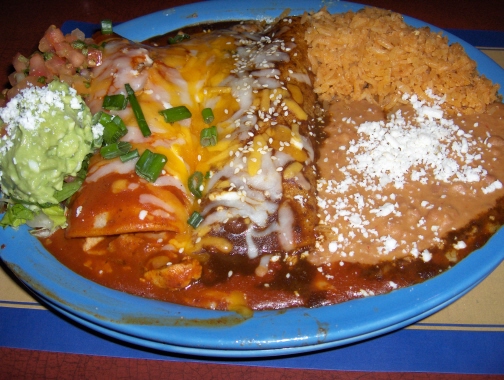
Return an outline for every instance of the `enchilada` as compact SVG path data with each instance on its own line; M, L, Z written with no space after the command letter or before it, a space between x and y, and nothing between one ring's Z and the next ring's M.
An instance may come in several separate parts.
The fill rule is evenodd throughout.
M117 38L109 39L103 52L102 65L94 70L87 101L93 113L106 112L111 118L120 117L128 132L120 139L141 153L147 150L167 158L159 177L151 182L136 173L137 159L122 162L120 158L107 159L98 153L91 159L88 174L82 187L68 205L66 238L81 238L83 250L96 255L107 255L111 252L128 251L136 245L158 247L144 253L146 265L142 278L160 288L179 289L208 274L201 267L213 260L221 261L226 256L240 255L250 261L259 277L263 276L270 259L281 251L294 262L315 243L316 208L315 185L316 171L313 145L317 136L316 101L312 88L313 78L307 67L306 50L300 18L293 22L287 19L258 33L263 26L254 23L181 38L181 42L163 47L136 44ZM102 110L104 98L116 95L125 95L125 84L131 86L144 114L151 133L146 137L141 133L131 105L122 110ZM189 113L182 120L169 121L164 117L167 111L182 107ZM243 264L229 271L239 273Z

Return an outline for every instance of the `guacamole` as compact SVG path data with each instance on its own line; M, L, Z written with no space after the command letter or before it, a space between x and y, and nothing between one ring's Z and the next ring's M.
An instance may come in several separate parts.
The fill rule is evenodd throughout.
M58 200L54 196L55 192L62 189L65 177L75 176L81 168L82 163L86 156L93 151L95 138L99 138L93 129L91 112L80 96L66 84L58 81L54 81L45 87L31 87L24 89L7 103L6 107L0 109L0 118L3 123L0 132L0 183L3 194L26 205L40 205L57 204Z

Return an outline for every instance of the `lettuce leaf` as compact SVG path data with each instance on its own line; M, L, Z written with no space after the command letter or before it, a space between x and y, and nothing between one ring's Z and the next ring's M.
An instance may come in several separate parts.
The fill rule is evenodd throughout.
M57 228L62 227L62 228L66 227L66 218L64 213L64 209L58 205L54 205L52 206L47 208L43 208L41 211L52 221L53 225L53 230Z
M8 207L3 217L0 221L0 226L4 227L18 227L21 225L34 218L35 214L33 211L27 208L22 204L17 203Z

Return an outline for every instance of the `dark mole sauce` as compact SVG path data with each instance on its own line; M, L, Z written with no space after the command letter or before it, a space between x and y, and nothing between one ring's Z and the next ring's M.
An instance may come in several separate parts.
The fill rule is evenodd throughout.
M257 310L293 307L316 307L338 303L361 297L386 293L396 288L401 288L422 282L439 274L454 265L474 250L484 245L490 237L504 222L504 200L500 199L495 207L463 228L449 233L445 240L445 247L450 247L460 239L467 244L467 248L447 250L434 247L428 250L432 253L432 259L426 263L420 259L407 258L370 265L349 262L325 264L318 268L299 256L290 261L283 256L277 262L270 261L267 272L262 276L256 276L256 270L260 263L260 257L252 260L245 254L232 255L212 252L198 258L203 264L202 277L184 289L169 290L156 287L143 278L150 255L142 252L110 252L104 255L92 255L83 251L82 245L86 239L66 239L62 229L42 241L45 247L63 264L77 273L101 285L143 297L192 306L219 309L226 309L229 303L227 299L235 294L240 294L247 307ZM187 34L232 27L236 22L227 22L186 28L182 31ZM146 45L157 46L169 45L168 38L175 36L178 31L144 41ZM227 226L231 233L240 234L240 223L238 221ZM116 237L107 237L100 243L104 248ZM317 139L324 140L322 134Z
M165 46L170 45L170 39L176 37L177 35L184 34L188 36L200 33L204 33L219 30L223 30L237 27L241 25L250 25L248 26L258 25L258 23L253 21L249 22L243 21L226 21L207 24L209 23L198 24L187 26L182 29L173 31L163 35L153 37L143 42L143 44L152 46L156 47L161 46Z

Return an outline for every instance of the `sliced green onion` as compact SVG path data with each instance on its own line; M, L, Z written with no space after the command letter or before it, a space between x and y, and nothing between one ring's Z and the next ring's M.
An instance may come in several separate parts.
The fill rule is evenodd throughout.
M139 153L137 149L133 150L132 150L127 153L122 155L119 157L122 162L126 162L139 157Z
M44 76L41 76L37 78L37 82L42 84L46 84L47 80L48 79Z
M122 137L127 134L128 131L124 122L119 116L113 115L101 111L93 116L93 125L100 123L104 128L103 133L103 140L106 145L115 143Z
M145 117L139 103L133 90L129 84L125 84L125 88L127 93L129 102L131 106L139 127L144 137L147 137L151 135L151 131L145 119Z
M128 142L120 141L122 142L118 142L108 145L104 146L100 149L100 153L103 158L107 159L111 159L117 157L118 157L129 152L131 148L131 144Z
M203 119L206 124L210 124L212 123L214 119L214 115L212 109L210 108L206 108L202 110L202 115Z
M178 107L174 107L167 109L163 110L159 112L164 118L166 122L171 123L190 118L192 115L188 108L185 106L176 106Z
M200 143L203 147L210 146L214 146L217 144L218 138L216 125L211 127L203 129L200 134Z
M204 219L202 215L199 212L195 211L190 215L190 216L187 222L188 224L194 228L197 228L201 223Z
M190 36L187 34L183 33L179 33L174 37L172 37L168 38L169 45L170 44L175 44L187 39L190 39Z
M103 101L102 108L108 110L123 110L126 108L128 100L123 94L118 94L114 95L109 95L105 96Z
M167 161L167 157L161 154L151 152L150 150L146 149L142 154L137 162L135 166L135 170L138 175L143 178L150 182L155 182L161 173Z
M84 41L80 40L76 40L72 42L71 45L74 49L83 50L81 49L87 48L87 45Z
M197 198L201 198L203 194L202 193L201 187L203 183L203 173L199 172L200 171L196 171L189 177L188 182L188 187L192 194Z
M103 35L112 34L113 32L113 25L111 20L110 19L106 19L101 21L101 31Z

